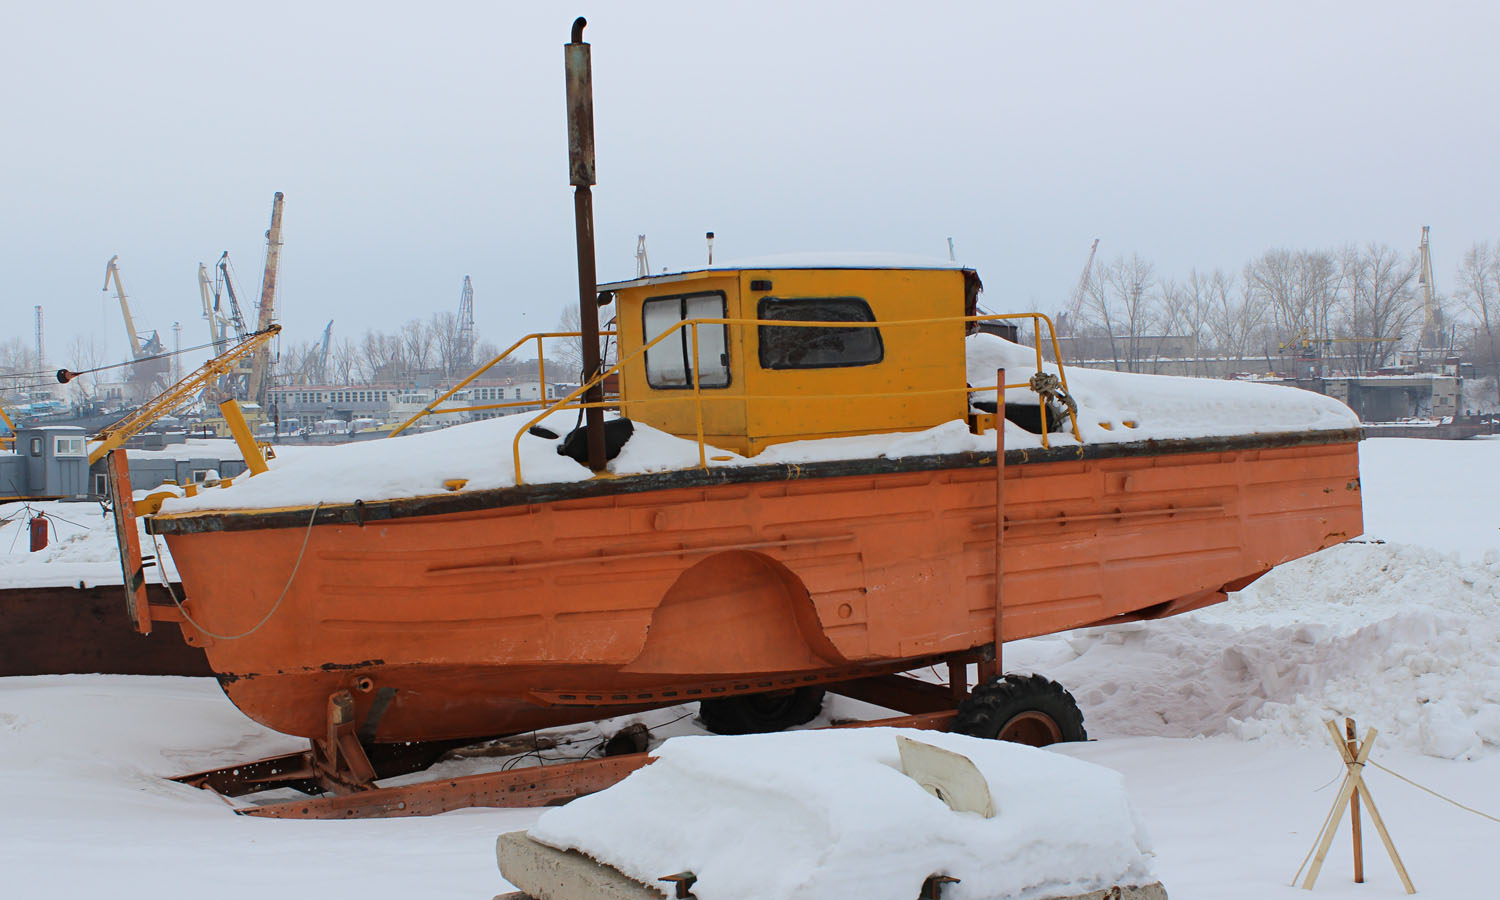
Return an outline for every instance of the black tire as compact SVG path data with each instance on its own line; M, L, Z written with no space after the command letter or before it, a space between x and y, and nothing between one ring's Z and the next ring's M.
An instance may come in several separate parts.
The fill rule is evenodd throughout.
M1040 675L1008 675L995 677L977 688L959 706L949 731L983 738L1006 740L1038 747L1060 742L1086 741L1087 736L1083 723L1083 715L1072 695L1059 684Z
M714 734L733 735L776 732L812 721L821 711L825 692L822 688L800 687L791 690L720 698L700 701L699 715L705 727Z

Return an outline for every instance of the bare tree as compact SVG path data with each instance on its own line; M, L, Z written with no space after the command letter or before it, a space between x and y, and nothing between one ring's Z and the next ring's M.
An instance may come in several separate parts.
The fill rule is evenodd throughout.
M462 351L460 340L460 324L457 316L452 311L444 311L433 314L429 326L437 366L441 369L445 377L463 374L460 370L471 366L473 361L460 358Z
M359 363L359 352L351 340L347 337L335 343L330 355L331 370L329 374L331 383L346 384L352 382Z
M1457 298L1474 318L1477 324L1476 336L1482 343L1493 371L1500 362L1500 249L1493 249L1485 243L1474 243L1463 256L1457 276ZM1496 371L1497 402L1500 402L1500 371Z
M583 338L581 334L580 311L575 303L564 307L558 321L557 331L571 333L572 337L554 340L546 352L566 371L568 379L579 379L583 372ZM614 364L615 343L610 338L600 338L600 357L603 365L607 367Z
M1293 348L1327 335L1329 315L1337 303L1339 285L1338 270L1332 257L1324 252L1275 249L1267 252L1246 267L1246 279L1253 287L1256 299L1268 307L1276 338L1282 349Z
M281 384L291 384L300 383L308 365L309 357L319 349L316 345L304 340L294 345L289 344L284 346L276 366L277 381Z
M1103 325L1111 359L1116 370L1136 371L1141 348L1141 339L1149 330L1152 291L1155 281L1153 266L1133 252L1129 258L1119 257L1112 263L1097 267L1086 288L1084 304L1091 316Z
M1412 254L1405 257L1387 246L1372 243L1363 248L1347 247L1340 256L1344 292L1347 298L1344 321L1332 326L1328 335L1354 348L1357 372L1372 371L1386 364L1397 350L1400 340L1409 329L1420 308L1414 289L1418 270L1418 260Z
M74 335L69 345L69 368L84 372L97 368L104 364L104 355L100 346L93 336ZM93 401L97 396L98 374L83 374L69 382L76 401L83 402Z
M404 341L399 337L378 332L366 332L357 348L356 376L361 382L368 383L381 379L406 378L411 374L411 368L406 357Z
M1204 374L1203 350L1209 342L1207 323L1212 302L1211 279L1193 269L1184 283L1178 283L1169 279L1162 282L1160 288L1160 323L1163 334L1187 338L1185 348L1192 358L1191 374L1198 377Z
M428 369L434 342L434 332L427 323L414 319L403 325L399 335L405 365L410 369L418 371Z
M0 371L9 374L29 373L35 371L37 364L33 345L23 338L15 337L0 342Z
M1206 324L1217 352L1242 362L1247 359L1252 340L1263 324L1267 308L1256 300L1252 283L1249 279L1237 280L1235 276L1216 269L1207 279L1206 288L1209 297Z

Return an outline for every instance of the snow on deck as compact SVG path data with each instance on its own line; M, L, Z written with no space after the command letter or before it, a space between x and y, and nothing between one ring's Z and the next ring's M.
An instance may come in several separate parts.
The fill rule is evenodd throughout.
M167 514L201 510L263 509L379 500L445 493L445 480L467 479L463 492L515 486L511 439L532 417L527 413L461 425L438 431L340 446L320 454L272 461L269 473L237 479L229 489L204 490L195 498L168 499L161 509ZM1078 424L1085 444L1348 429L1359 427L1357 416L1339 401L1312 392L1281 386L1068 368L1069 387L1078 404ZM956 420L928 430L791 442L774 446L751 458L709 447L710 467L727 467L907 456L993 449L995 436L971 434L965 422ZM637 422L634 434L608 469L615 476L693 468L699 460L698 444ZM1035 351L989 334L967 338L968 382L976 386L993 385L996 369L1004 366L1008 383L1026 382L1035 372ZM592 475L586 467L556 453L557 441L526 435L521 438L522 478L527 484L586 481ZM1007 448L1040 448L1042 438L1007 421ZM567 433L578 422L575 411L552 415L546 424L557 433ZM1007 403L1035 405L1037 396L1027 388L1007 390ZM1048 436L1053 447L1077 444L1069 431Z
M689 870L697 876L692 893L703 900L777 900L812 897L906 900L918 895L927 876L945 873L961 880L942 891L951 899L1055 897L1153 881L1149 842L1117 772L1048 751L967 736L907 729L872 728L722 737L676 737L654 750L655 761L614 787L545 813L529 831L531 838L560 849L576 849L648 885L665 875ZM997 815L954 812L901 771L896 734L967 756L988 782Z

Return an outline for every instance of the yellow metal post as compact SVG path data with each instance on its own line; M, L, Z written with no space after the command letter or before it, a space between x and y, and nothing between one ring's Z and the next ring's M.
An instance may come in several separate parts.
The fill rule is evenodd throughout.
M266 460L252 434L237 400L230 399L220 403L219 408L242 454L252 476L268 471Z

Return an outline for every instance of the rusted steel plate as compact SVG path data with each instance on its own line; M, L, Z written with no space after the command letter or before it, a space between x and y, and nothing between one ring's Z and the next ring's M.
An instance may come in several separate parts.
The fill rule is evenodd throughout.
M70 587L21 588L0 591L0 676L98 673L105 674L213 676L203 650L184 644L178 625L164 622L157 616L157 626L149 636L135 633L121 599L119 584L84 588ZM143 588L152 605L172 603L164 588L154 583ZM181 585L173 587L181 597Z
M349 795L313 798L239 810L241 814L274 818L331 819L433 815L457 809L473 807L534 807L556 804L605 789L653 760L646 754L634 754L600 759L479 774L402 786L381 788Z
M952 691L948 684L931 683L900 675L883 675L842 683L829 687L832 692L854 699L911 714L923 714L949 709L953 703Z

